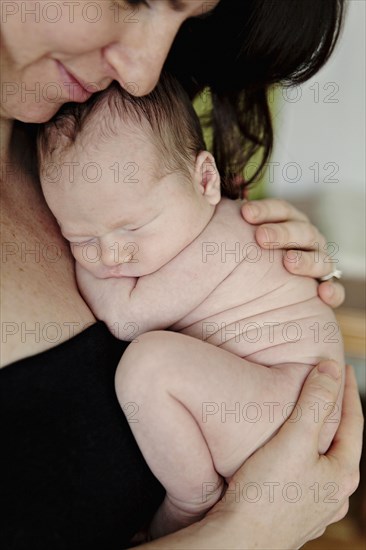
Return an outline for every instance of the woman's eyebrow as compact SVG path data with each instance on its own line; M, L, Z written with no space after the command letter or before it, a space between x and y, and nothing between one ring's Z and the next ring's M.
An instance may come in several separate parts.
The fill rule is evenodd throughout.
M188 3L181 0L168 0L171 7L174 11L179 12L183 12L187 10L188 10ZM208 12L214 11L213 10L215 6L212 5L212 9L208 9L211 8L211 4L209 2L205 2L203 6L205 6L206 3L207 5L207 9L203 11L205 11L205 13L210 13Z
M186 3L181 1L182 0L169 0L169 4L170 4L173 10L179 12L184 11L188 8L187 7Z

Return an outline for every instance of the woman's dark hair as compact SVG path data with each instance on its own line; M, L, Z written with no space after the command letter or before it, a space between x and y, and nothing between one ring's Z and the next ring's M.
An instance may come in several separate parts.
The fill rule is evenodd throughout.
M165 65L166 70L176 77L192 99L208 86L212 92L212 109L207 124L213 129L213 153L222 178L222 190L224 195L233 198L240 196L243 188L255 179L270 155L273 143L273 133L267 95L270 86L277 83L287 86L300 84L315 74L324 64L332 53L341 29L345 7L344 0L222 0L207 17L189 19L182 26L177 36ZM254 153L262 151L262 162L253 178L239 186L235 183ZM207 0L207 9L211 5Z
M273 143L273 132L267 94L270 86L277 83L287 86L303 83L317 72L331 55L340 33L344 12L344 0L222 0L208 17L187 20L178 34L166 63L166 68L175 75L192 99L206 87L211 89L212 105L211 113L205 124L213 128L213 152L222 180L223 195L233 198L238 197L244 187L254 180L269 158ZM251 181L241 183L241 189L235 184L250 159L259 149L262 153L262 161Z

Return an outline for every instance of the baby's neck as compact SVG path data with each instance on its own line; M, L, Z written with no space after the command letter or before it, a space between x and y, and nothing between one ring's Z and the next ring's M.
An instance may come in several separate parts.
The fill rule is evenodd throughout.
M203 217L202 225L199 231L197 231L197 234L193 236L191 243L192 242L205 230L205 229L208 225L212 219L216 211L218 205L217 205L210 207L210 210L207 209L207 213L205 217L204 219Z

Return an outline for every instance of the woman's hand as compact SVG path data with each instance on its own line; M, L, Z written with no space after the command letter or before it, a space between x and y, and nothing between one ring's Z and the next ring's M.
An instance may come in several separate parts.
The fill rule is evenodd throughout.
M307 542L322 535L328 525L343 518L347 512L349 497L357 487L359 479L358 468L361 452L363 418L356 382L352 368L347 366L346 382L341 423L331 446L325 455L318 455L318 444L320 431L330 411L327 404L336 402L342 378L335 379L314 368L307 378L296 407L291 416L272 440L249 458L230 482L227 495L221 503L222 513L232 511L230 530L235 541L239 541L244 519L255 538L253 547L281 549L298 548ZM335 362L325 361L321 364L326 368L337 366ZM227 548L238 548L241 546L227 546Z
M278 248L286 250L284 257L284 265L288 271L295 274L318 278L330 274L334 269L335 265L330 259L329 255L332 251L327 249L327 242L315 226L311 224L307 216L285 201L277 199L266 199L258 201L251 201L243 203L242 214L246 221L259 226L256 231L256 238L259 245L263 248ZM320 298L326 303L334 308L342 304L345 295L343 286L339 282L328 281L320 284L318 290Z
M232 478L224 497L200 522L178 532L144 545L143 548L160 550L197 549L242 549L267 548L280 549L299 548L308 541L321 536L328 525L343 518L347 512L349 497L357 488L359 477L358 473L362 441L363 417L355 377L351 367L347 367L345 389L341 422L331 447L325 455L319 455L318 448L321 429L331 411L328 405L336 402L342 383L337 364L331 361L324 361L312 370L305 382L297 404L292 414L279 431L269 442L253 454ZM335 366L337 379L330 375Z

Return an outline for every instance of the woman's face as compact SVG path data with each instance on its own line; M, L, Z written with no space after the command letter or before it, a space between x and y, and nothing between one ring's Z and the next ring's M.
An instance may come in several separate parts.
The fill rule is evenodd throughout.
M2 33L1 38L1 115L8 118L21 120L25 122L43 122L50 119L64 103L71 101L82 102L88 99L92 93L107 87L115 79L132 94L139 96L148 94L155 86L170 48L180 26L189 17L200 16L213 9L220 0L148 0L144 1L106 0L91 1L87 0L69 1L1 0Z

